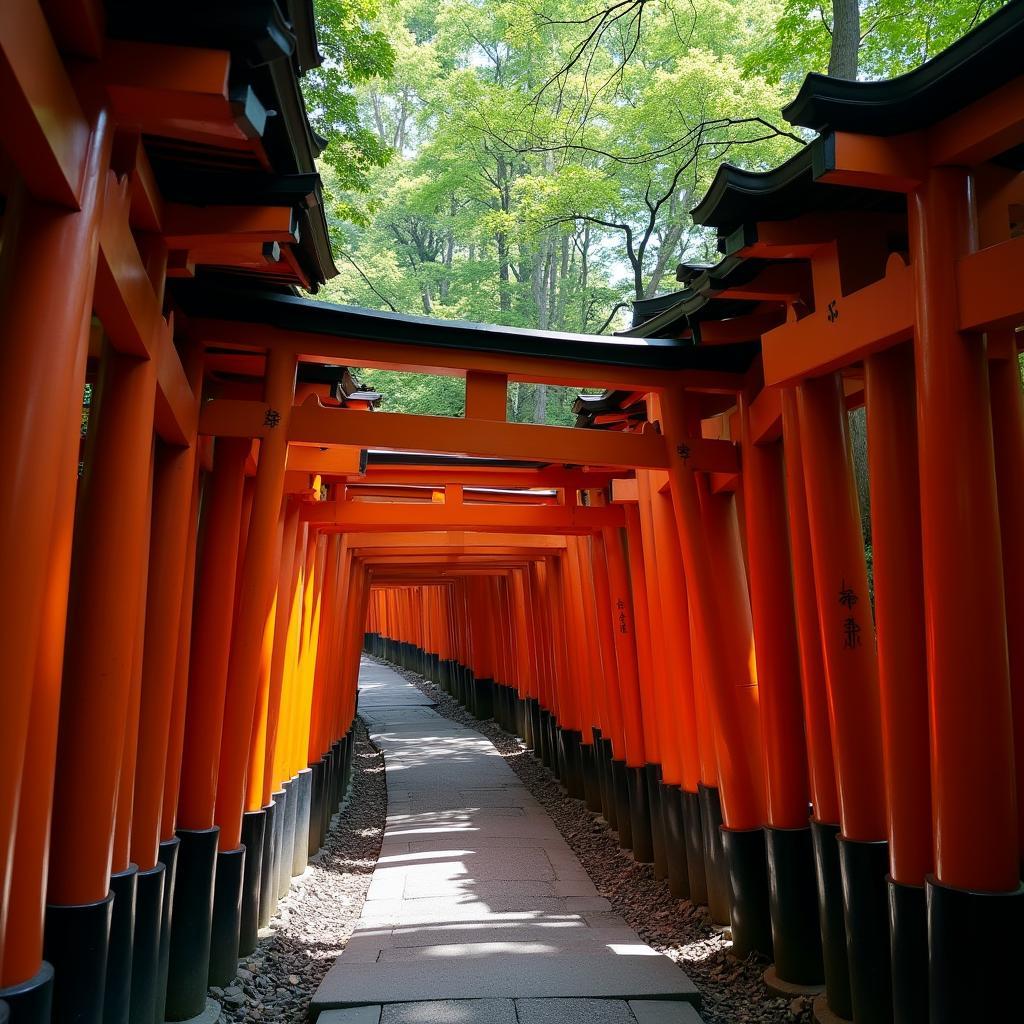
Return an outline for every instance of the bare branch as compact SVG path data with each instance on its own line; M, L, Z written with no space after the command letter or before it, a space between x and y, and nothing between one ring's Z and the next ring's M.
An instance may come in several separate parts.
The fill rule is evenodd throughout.
M365 283L376 296L393 312L398 313L399 311L394 304L383 295L375 286L355 261L350 254L341 249L341 254L353 267Z
M604 333L619 310L625 308L629 308L629 303L621 301L615 304L604 323L594 332L599 335Z

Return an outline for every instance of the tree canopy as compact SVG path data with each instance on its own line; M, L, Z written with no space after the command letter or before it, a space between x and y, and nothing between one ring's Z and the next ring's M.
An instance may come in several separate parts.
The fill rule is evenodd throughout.
M889 76L918 65L1001 5L1000 0L822 0L316 0L325 67L307 77L307 101L316 127L331 140L322 166L339 275L322 297L377 308L546 329L605 333L627 324L629 301L672 289L676 264L714 259L710 241L687 216L724 158L745 167L771 167L807 141L782 121L778 111L810 70L865 77ZM411 411L459 412L462 384L366 371L366 379ZM573 391L526 384L510 390L512 418L568 423Z

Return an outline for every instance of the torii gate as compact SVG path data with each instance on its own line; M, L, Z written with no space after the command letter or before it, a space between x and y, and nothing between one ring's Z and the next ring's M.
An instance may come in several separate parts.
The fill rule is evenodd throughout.
M756 174L724 166L693 216L718 232L723 259L715 268L680 267L681 292L636 304L637 326L615 340L452 323L319 304L296 296L334 274L299 75L320 62L308 4L262 0L242 13L187 4L169 21L140 4L19 0L0 12L0 70L7 115L0 123L0 377L0 566L9 599L0 620L0 1002L15 1022L188 1020L203 1007L207 985L229 977L294 873L317 847L346 787L362 647L431 673L472 709L515 730L671 887L731 925L735 951L773 958L765 980L778 992L825 981L818 1020L947 1022L1016 1012L1014 951L1023 925L1024 653L1021 648L1024 421L1017 359L1024 301L1019 287L1024 5L1013 2L921 69L893 82L845 83L811 76L785 115L821 137L779 168ZM448 419L386 413L350 380L352 365L465 375L466 416ZM578 429L505 422L509 380L597 389L578 401ZM871 591L856 500L846 409L867 406L874 573ZM83 384L96 386L81 452Z

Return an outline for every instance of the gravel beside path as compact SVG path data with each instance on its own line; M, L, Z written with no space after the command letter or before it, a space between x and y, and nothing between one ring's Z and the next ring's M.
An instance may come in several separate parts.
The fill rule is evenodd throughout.
M741 963L727 954L732 944L713 926L707 910L671 896L666 882L654 879L652 866L635 863L630 853L618 848L617 835L579 800L568 797L548 769L531 755L518 738L507 733L492 721L480 722L437 686L417 674L383 661L436 702L435 710L444 717L474 729L491 741L536 799L541 803L602 894L644 941L678 962L702 992L701 1017L710 1024L810 1024L812 1018L810 1000L778 998L768 991L761 978L766 962L753 959Z
M387 803L383 757L370 741L362 721L357 721L352 788L345 806L328 835L324 849L311 861L305 873L295 880L255 951L241 961L236 982L224 989L212 988L209 993L223 1006L218 1024L253 1024L259 1022L296 1024L306 1019L309 1002L321 980L346 945L361 911L381 846Z

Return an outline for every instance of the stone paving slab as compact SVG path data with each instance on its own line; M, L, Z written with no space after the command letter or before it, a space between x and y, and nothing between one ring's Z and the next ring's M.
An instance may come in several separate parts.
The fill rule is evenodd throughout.
M380 1024L517 1024L516 1005L511 999L484 999L448 1000L385 1005L382 1009Z
M543 808L528 792L488 740L467 728L439 717L426 697L388 668L363 662L360 674L360 706L373 740L384 753L389 803L382 850L362 913L346 949L325 976L311 1004L311 1017L323 1024L364 1024L363 1018L327 1017L343 1007L368 1010L370 1024L619 1024L695 1024L694 1018L671 1013L698 999L695 987L675 964L643 943L601 896ZM630 1007L629 1000L641 1000L643 1019Z
M635 1018L626 1000L583 998L553 998L549 999L522 999L516 1001L518 1024L635 1024Z
M675 1001L645 1000L634 1000L629 1002L629 1006L638 1024L703 1024L702 1019L693 1005L687 1003Z
M450 1000L374 1005L326 1010L319 1017L320 1024L702 1024L701 1018L691 1004L675 1001L641 1000L637 1001L551 998L547 999L484 999Z

